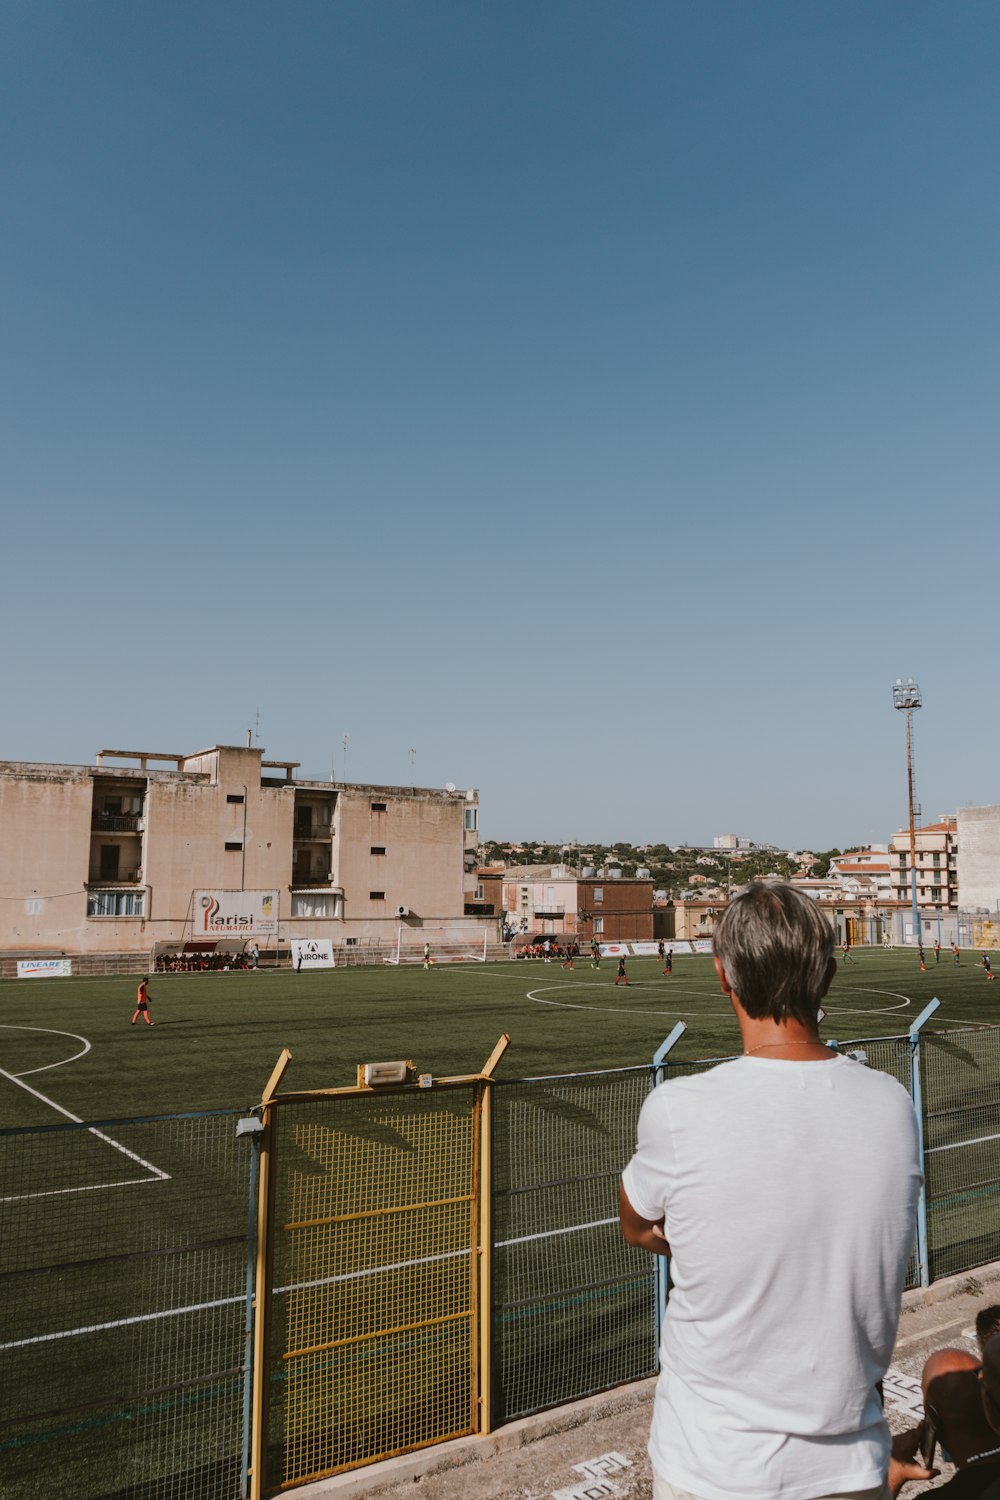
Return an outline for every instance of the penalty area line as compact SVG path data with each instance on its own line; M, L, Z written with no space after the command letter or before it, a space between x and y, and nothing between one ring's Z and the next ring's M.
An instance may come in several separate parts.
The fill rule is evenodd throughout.
M153 1180L165 1181L170 1179L170 1174L150 1162L100 1130L95 1126L89 1126L88 1132L149 1172ZM0 1069L0 1076L18 1086L74 1123L84 1125L83 1120L19 1078L3 1069ZM34 1194L17 1195L21 1198L54 1195L50 1190ZM124 1186L129 1184L123 1182L119 1184L103 1184L98 1186ZM8 1198L0 1201L15 1201ZM56 1191L74 1191L78 1189Z

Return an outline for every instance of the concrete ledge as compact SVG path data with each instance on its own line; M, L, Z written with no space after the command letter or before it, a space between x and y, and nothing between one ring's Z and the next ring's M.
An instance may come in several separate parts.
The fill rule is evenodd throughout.
M581 1427L593 1421L646 1405L651 1406L657 1378L649 1378L533 1415L507 1424L487 1436L469 1436L416 1451L296 1488L292 1493L300 1500L352 1500L359 1496L372 1496L402 1483L489 1461L551 1436ZM474 1483L470 1480L470 1495L475 1493Z
M623 1416L634 1440L631 1450L636 1463L644 1449L656 1380L652 1377L511 1422L485 1437L471 1436L419 1450L295 1488L295 1500L352 1500L389 1493L395 1500L412 1484L414 1496L434 1496L438 1487L421 1487L420 1482L438 1478L442 1492L471 1496L520 1495L527 1493L516 1483L505 1484L503 1476L514 1468L517 1452L539 1444L539 1463L547 1441L605 1420ZM928 1287L905 1292L902 1301L901 1344L917 1370L930 1349L956 1339L960 1328L972 1322L978 1307L990 1300L1000 1301L1000 1262L995 1262L941 1280ZM945 1321L925 1310L950 1301L954 1303ZM458 1482L456 1471L468 1469L464 1482ZM646 1496L649 1487L636 1492Z

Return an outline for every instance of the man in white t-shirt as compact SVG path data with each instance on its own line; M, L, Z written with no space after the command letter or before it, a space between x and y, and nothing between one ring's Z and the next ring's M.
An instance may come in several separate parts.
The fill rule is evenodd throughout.
M715 967L740 1024L744 1056L701 1074L673 1080L653 1090L639 1116L637 1149L623 1175L619 1208L627 1242L671 1257L671 1281L649 1447L654 1473L654 1500L777 1500L886 1496L891 1443L877 1388L891 1359L908 1259L913 1245L921 1177L915 1117L909 1096L892 1078L830 1051L817 1036L817 1011L835 973L832 930L814 903L785 884L757 882L730 903L715 930ZM917 1463L893 1479L930 1477Z

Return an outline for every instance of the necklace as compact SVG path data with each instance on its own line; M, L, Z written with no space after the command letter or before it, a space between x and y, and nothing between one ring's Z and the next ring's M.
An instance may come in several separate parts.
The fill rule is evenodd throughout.
M761 1044L760 1046L744 1050L743 1056L752 1055L761 1051L782 1047L826 1047L820 1039L808 1041L785 1041L768 1044Z

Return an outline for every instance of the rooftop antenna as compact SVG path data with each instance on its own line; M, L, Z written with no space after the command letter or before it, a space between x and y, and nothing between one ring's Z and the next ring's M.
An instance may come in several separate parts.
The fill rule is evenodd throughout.
M347 755L350 738L350 733L345 733L342 738L343 754L343 763L344 769L343 778L345 785L347 781Z
M410 758L411 772L411 785L415 787L415 764L416 748L411 746L408 752Z
M261 715L258 707L255 717L255 723L254 740L258 745L260 742L260 727Z

